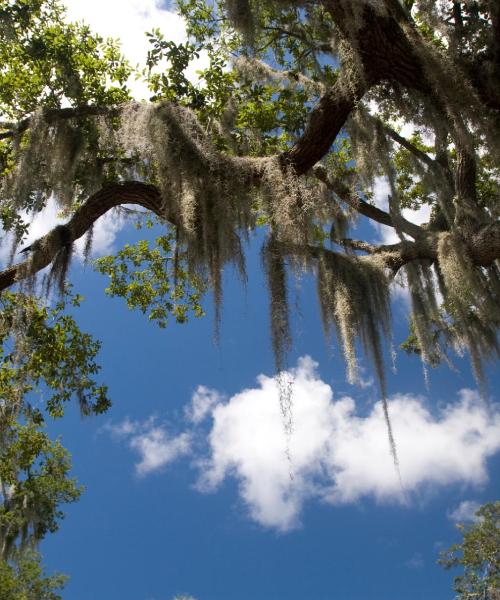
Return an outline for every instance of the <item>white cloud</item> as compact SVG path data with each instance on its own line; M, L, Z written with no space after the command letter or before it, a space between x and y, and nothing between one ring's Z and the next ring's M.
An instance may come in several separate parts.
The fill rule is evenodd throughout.
M122 438L126 437L135 433L138 429L139 423L131 421L127 416L122 422L115 424L109 424L105 425L103 429L110 432L113 436L118 438Z
M190 452L191 448L191 435L185 432L175 436L170 436L164 427L156 424L156 420L152 417L143 422L131 421L127 418L120 423L106 426L106 430L119 439L127 439L129 447L139 454L140 461L135 464L136 474L142 477L159 470Z
M143 476L158 470L184 455L191 454L198 476L197 487L201 491L214 493L227 478L233 478L239 483L239 494L251 518L260 524L284 532L300 525L300 518L305 503L315 501L333 504L356 503L366 497L381 503L394 503L411 506L411 500L448 485L479 486L488 481L487 459L500 449L500 411L485 407L475 391L463 389L455 402L432 414L424 398L411 395L395 394L389 400L389 409L396 441L404 490L397 476L389 449L385 419L380 401L362 414L351 397L334 398L331 387L318 376L316 363L306 355L293 370L293 433L285 434L275 378L260 375L257 379L258 385L226 399L214 390L199 385L184 412L185 420L191 424L183 433L172 435L152 417L143 422L126 420L105 428L140 455L135 467L138 475ZM475 507L475 503L465 502L448 515L453 519L466 520ZM207 416L211 416L211 427L207 438L204 431L196 428ZM410 567L419 568L418 556L405 563Z
M187 37L185 22L183 18L171 10L164 8L167 3L155 0L64 0L68 13L69 21L83 20L90 26L91 30L106 38L112 37L120 39L123 53L134 66L138 64L144 66L150 45L145 32L159 27L167 40L171 40L178 44L186 41ZM206 53L201 53L200 58L192 61L185 73L192 82L197 81L196 71L205 68L208 64L208 58ZM149 94L144 85L131 79L129 83L136 98L141 99L147 98Z
M382 408L378 402L367 415L357 414L354 399L346 397L334 401L332 390L316 373L316 363L306 356L300 360L293 374L295 379L293 390L294 431L289 441L291 463L286 459L287 441L283 428L275 379L260 375L257 388L244 390L227 401L216 404L212 410L213 426L208 438L210 455L201 465L200 488L213 491L228 477L237 478L241 496L252 518L263 525L285 531L298 525L302 508L306 501L315 499L336 504L357 502L364 497L371 497L380 502L404 502L407 495L438 486L456 484L479 485L487 480L486 459L500 449L500 414L489 415L474 391L462 390L457 401L433 417L422 398L399 394L390 398L390 412L393 424L406 494L402 493L390 454Z
M475 501L468 500L462 502L453 510L448 513L449 519L457 523L474 522L478 521L478 517L476 515L477 510L480 508L481 504Z
M169 438L164 430L159 427L155 427L144 433L133 437L130 441L130 447L137 451L142 459L136 465L136 471L138 475L143 476L158 470L177 459L179 457L188 453L190 449L190 437L188 433L183 433L175 437Z
M211 411L222 399L221 395L216 390L212 390L204 386L199 385L192 397L191 403L187 408L186 406L185 414L188 420L195 424L201 423Z

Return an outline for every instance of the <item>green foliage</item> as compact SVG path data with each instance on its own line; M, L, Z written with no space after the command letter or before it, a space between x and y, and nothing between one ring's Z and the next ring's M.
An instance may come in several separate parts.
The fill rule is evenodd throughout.
M398 193L400 200L401 208L419 209L423 204L433 204L434 200L433 195L428 186L422 180L421 174L415 174L415 166L419 167L418 163L412 154L404 148L401 148L394 153L394 164L397 174L396 180ZM426 153L433 152L433 148L425 145L422 141L422 137L419 133L415 133L407 139L414 147Z
M77 501L83 490L69 474L71 466L69 454L59 440L51 440L44 429L47 416L57 418L63 415L65 403L74 395L79 401L83 414L100 413L110 407L106 387L95 383L94 376L100 371L95 359L100 346L91 336L80 331L74 319L65 312L67 306L77 307L83 298L66 290L61 299L52 307L40 304L32 297L22 293L4 292L0 297L0 597L4 600L56 600L61 597L56 593L64 584L65 578L59 575L48 577L44 575L39 555L34 551L37 545L47 534L57 531L63 515L60 505Z
M43 421L42 408L53 418L62 416L65 404L73 396L77 397L83 414L101 414L110 406L106 387L97 383L95 377L100 369L95 359L101 345L88 334L81 332L73 318L64 312L68 302L73 308L80 304L82 296L74 295L67 289L62 298L52 307L39 304L35 299L22 293L4 292L0 297L0 394L4 409L14 415L20 408L28 408L26 396L31 393L38 393L45 398L44 406L28 407L37 423Z
M0 74L0 105L2 114L9 118L20 119L41 106L50 107L61 107L65 102L75 106L85 104L105 104L121 102L130 97L125 84L132 70L121 54L118 44L110 39L106 41L90 32L88 26L81 24L69 24L64 21L65 10L57 0L1 0L0 5L1 26L0 31L0 60L2 67Z
M30 420L23 425L11 419L2 423L0 453L0 475L2 504L0 504L0 558L6 560L12 557L21 556L24 549L32 547L49 533L57 531L59 520L64 516L58 505L77 501L82 490L68 474L70 467L69 455L59 441L51 441L40 425Z
M199 57L199 52L194 44L189 43L179 44L166 39L158 28L146 34L153 47L148 53L147 60L147 79L149 87L153 94L150 100L155 101L162 99L178 102L184 102L192 108L202 107L205 101L204 94L187 79L185 71L191 61ZM153 68L161 66L160 72L153 72ZM167 65L161 65L162 61L166 61Z
M471 525L458 524L458 528L463 537L462 543L455 544L442 553L439 563L447 569L458 567L464 568L463 575L456 577L454 587L457 594L457 600L497 600L500 587L500 501L485 504L476 512L477 522Z
M119 296L125 298L130 309L138 309L163 328L167 326L169 313L173 316L178 323L186 322L190 313L197 317L203 316L203 310L200 304L200 300L204 287L201 279L182 267L186 259L183 253L175 248L175 235L170 233L156 238L153 248L147 240L140 241L134 245L127 245L114 256L103 257L94 262L96 269L110 278L110 284L106 291L112 297Z
M73 24L65 22L65 9L58 0L0 0L0 114L3 120L20 121L24 118L33 116L34 111L89 105L104 106L118 104L130 99L127 82L132 70L124 58L116 41L103 39L91 33L89 27L81 23ZM26 233L27 225L19 214L19 210L38 211L42 209L49 195L57 190L38 190L26 198L3 198L0 210L0 221L4 231L13 231L18 241ZM0 138L0 176L7 178L13 171L17 154L27 143L26 135L21 139L14 137ZM72 149L66 148L62 153L77 153L86 145L91 145L94 128L83 124L76 133L67 128L72 138ZM74 176L88 184L89 175L81 170ZM33 164L29 168L36 172Z
M65 576L58 574L47 577L44 573L43 568L40 564L40 558L39 554L33 551L27 551L22 554L14 564L10 564L4 561L0 561L0 593L2 600L63 600L57 591L63 587L67 578Z
M242 38L233 29L219 5L208 5L202 0L178 0L179 13L186 18L189 34L197 44L197 54L203 49L209 53L210 67L200 74L205 101L202 110L197 111L201 119L206 121L208 117L222 120L224 127L230 135L232 143L224 146L226 150L235 149L249 155L271 154L284 149L294 142L304 127L311 107L311 101L318 97L296 84L301 68L312 69L311 81L332 81L331 65L319 66L315 45L316 41L311 28L299 18L297 9L277 10L264 4L259 14L266 25L260 31L258 40L254 41L253 59L270 59L279 68L290 69L290 84L284 87L282 82L268 77L260 78L239 71L238 67L229 70L229 64L235 55L242 52ZM328 17L319 8L318 13L328 21ZM325 35L317 44L326 43L326 28ZM307 40L308 33L313 36Z

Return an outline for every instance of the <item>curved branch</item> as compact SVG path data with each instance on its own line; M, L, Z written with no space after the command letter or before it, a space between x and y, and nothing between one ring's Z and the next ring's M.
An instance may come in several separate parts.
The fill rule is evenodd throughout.
M85 234L98 219L111 209L122 204L137 204L153 212L157 215L171 222L175 223L173 216L165 213L160 194L155 186L133 181L129 181L104 187L89 198L74 214L66 224L57 226L26 249L30 252L30 256L26 261L10 267L0 273L0 291L6 289L17 282L33 275L49 265L63 246L68 246Z

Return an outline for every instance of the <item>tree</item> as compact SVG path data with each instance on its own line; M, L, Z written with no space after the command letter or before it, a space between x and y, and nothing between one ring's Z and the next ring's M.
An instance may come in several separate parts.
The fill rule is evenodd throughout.
M468 350L477 381L483 381L482 360L498 354L500 226L498 221L500 97L500 8L496 0L470 2L374 0L271 1L231 0L214 4L196 0L179 0L179 10L187 21L191 42L180 46L165 40L158 29L150 33L151 48L143 75L151 92L151 102L132 102L125 83L130 71L115 45L94 38L83 27L64 24L57 1L20 0L2 3L4 72L1 96L2 214L4 230L13 231L19 245L25 230L22 211L39 211L53 195L69 219L23 251L28 257L0 272L0 290L29 280L51 264L49 282L64 281L74 241L86 235L90 247L93 224L107 212L125 204L139 206L168 227L169 237L152 254L149 246L136 247L98 266L112 277L112 290L163 324L171 310L183 320L191 308L200 315L198 299L205 282L213 290L218 316L222 297L221 269L231 262L245 275L243 241L258 226L268 230L263 252L271 299L272 340L278 372L284 369L291 337L287 299L287 267L316 272L320 307L326 333L335 329L346 357L349 380L356 380L358 341L372 360L380 384L394 457L395 449L387 412L382 339L390 337L390 281L405 276L412 300L412 334L406 348L420 354L425 365L447 360L447 349ZM395 229L398 241L389 245L346 237L348 222L358 215ZM201 75L202 86L194 86L183 73L191 58L205 49L211 64ZM383 175L390 185L387 211L372 204L374 183ZM421 226L402 216L404 208L429 207L429 222ZM404 138L399 125L411 121L414 134Z
M59 301L52 309L37 304L32 297L4 292L1 299L0 324L0 597L10 600L56 600L61 597L55 592L64 585L65 578L59 575L45 577L36 546L49 533L57 531L63 515L59 505L77 501L83 490L69 474L71 465L69 455L59 440L52 441L45 431L46 418L58 418L63 415L65 403L76 395L83 415L98 414L108 409L107 389L95 382L94 377L99 369L94 360L100 346L88 335L79 330L73 318L64 312L67 299L76 307L81 299L66 292L64 300Z
M465 573L455 578L455 590L459 600L479 599L484 600L497 600L500 593L500 502L486 504L479 508L476 513L477 521L470 525L459 524L458 528L463 537L462 543L453 544L447 551L442 553L439 562L446 568L463 567Z

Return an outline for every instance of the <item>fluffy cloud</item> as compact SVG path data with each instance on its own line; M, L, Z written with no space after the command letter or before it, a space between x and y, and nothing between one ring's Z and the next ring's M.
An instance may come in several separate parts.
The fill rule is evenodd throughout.
M476 513L480 507L480 503L474 501L468 500L462 502L453 510L448 513L449 519L456 523L474 522L478 520Z
M142 422L136 422L126 419L118 424L106 426L108 430L116 437L126 439L130 448L139 454L140 461L135 464L136 474L142 477L160 470L180 457L189 453L191 448L191 437L189 433L182 433L176 436L170 436L164 426L157 425L154 417Z
M389 451L386 428L380 403L375 404L367 415L358 414L353 398L345 397L334 401L332 389L317 376L316 364L305 356L294 371L293 402L295 430L288 441L284 431L275 379L260 375L257 388L245 390L212 409L213 425L209 435L209 457L203 464L199 486L206 490L214 490L228 477L235 477L239 483L240 494L253 519L264 525L284 531L299 525L301 509L306 501L316 499L334 504L355 502L364 497L371 497L380 502L406 502L410 494L430 487L457 483L479 485L487 480L486 459L500 448L500 415L489 416L475 392L463 389L457 402L443 409L437 417L432 415L422 399L408 395L394 395L390 401L390 411L395 433L405 492L401 489Z
M475 391L462 390L455 402L432 414L423 397L397 394L390 398L389 408L398 451L402 481L397 476L390 452L382 406L378 402L362 413L350 397L334 398L331 387L318 376L316 362L304 356L290 373L293 378L293 431L287 435L279 401L278 384L274 378L259 375L256 388L246 389L227 399L214 390L199 385L184 412L186 431L176 436L171 435L152 418L142 423L127 420L107 428L141 457L135 466L137 474L145 476L189 453L198 472L197 488L201 491L214 493L226 479L233 478L238 482L241 499L252 519L264 526L286 531L298 526L305 502L316 501L333 504L355 503L364 498L371 498L378 502L410 505L415 496L432 492L445 485L479 486L488 480L486 460L500 449L500 412L487 410ZM475 503L463 502L449 517L456 520L467 520L475 507ZM210 416L209 429L199 426Z

